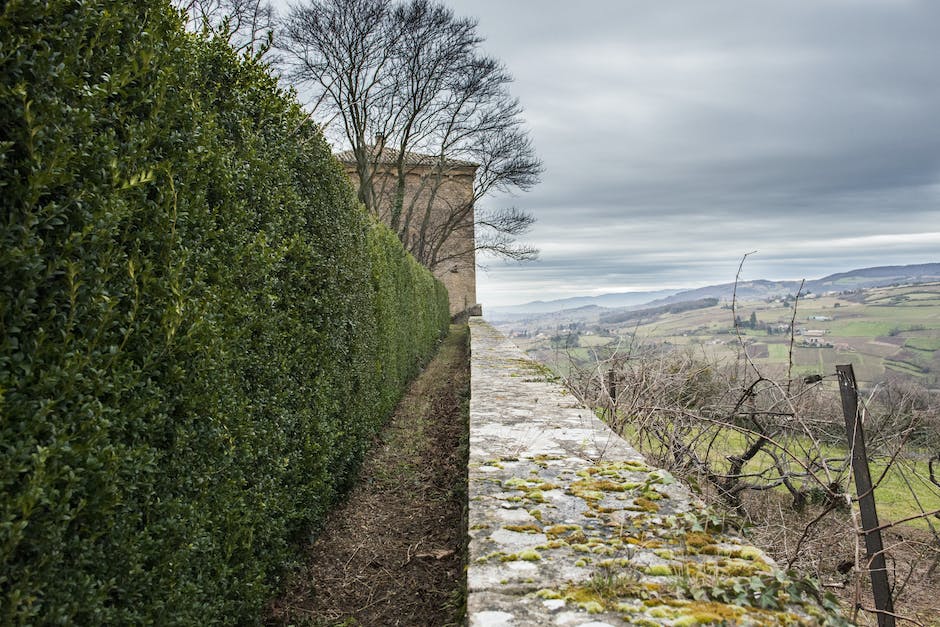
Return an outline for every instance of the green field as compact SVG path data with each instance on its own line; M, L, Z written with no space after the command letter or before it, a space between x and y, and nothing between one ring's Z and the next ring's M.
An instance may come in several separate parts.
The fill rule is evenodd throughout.
M847 295L832 295L800 301L797 306L793 354L795 374L834 374L836 364L852 363L860 383L874 384L888 376L909 376L931 387L940 387L940 283L914 286L873 289ZM677 345L701 345L708 354L717 358L734 359L740 350L742 341L764 345L751 347L748 352L756 365L777 372L786 370L790 353L790 337L787 331L794 310L778 301L769 302L738 302L735 313L746 322L753 311L759 322L759 329L740 328L734 333L732 313L728 304L676 314L667 314L634 326L607 329L613 334L628 334L634 332L641 341ZM815 341L821 343L820 348L810 343Z
M927 351L931 352L940 350L940 337L909 337L905 343L905 346L911 348L922 351Z
M923 512L929 512L940 509L940 489L930 482L927 461L898 457L885 475L885 470L890 460L886 458L874 458L870 466L870 473L874 482L884 476L875 489L877 507L881 523L907 519ZM693 447L700 459L708 459L718 470L727 468L727 457L742 453L750 443L742 432L727 428L718 439L702 439ZM775 461L762 450L745 467L744 472L756 474L774 467ZM821 444L821 452L826 458L832 460L846 458L847 453L844 447ZM638 445L637 432L629 424L622 430L625 437ZM920 517L904 524L923 529L928 529L928 521ZM848 489L854 494L855 489L851 469L846 467L842 480L851 482ZM802 438L792 449L812 450L814 445L808 440ZM779 486L774 489L782 493L786 493L786 488ZM831 471L836 472L839 468L833 464ZM821 480L826 475L820 473Z
M862 388L869 388L888 377L906 377L935 389L940 388L940 284L875 289L799 301L795 317L792 308L780 302L739 302L734 313L747 324L753 311L758 323L757 328L733 328L734 315L727 303L712 307L614 325L591 323L553 327L540 320L540 328L527 329L527 336L513 341L564 376L573 368L594 369L595 360L607 358L618 347L624 354L632 347L690 350L711 360L733 363L740 358L743 344L751 360L766 376L781 377L789 370L794 379L816 373L834 379L836 364L852 364ZM875 493L883 521L903 519L921 510L940 509L940 490L926 480L926 462L905 459L891 469ZM719 446L697 452L719 462L740 450L744 436L730 431ZM751 469L769 467L771 459L761 452L751 463ZM882 474L885 461L873 460L871 472L875 480ZM832 457L844 457L844 451L832 449ZM923 520L910 523L923 529L927 523ZM788 328L792 318L795 322L792 339ZM562 335L570 347L558 346ZM791 338L793 364L790 368Z

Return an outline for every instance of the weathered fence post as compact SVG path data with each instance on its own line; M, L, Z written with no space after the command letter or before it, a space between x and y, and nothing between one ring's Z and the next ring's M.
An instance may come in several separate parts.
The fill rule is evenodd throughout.
M863 429L858 408L858 392L853 366L849 365L836 365L839 381L847 438L850 447L851 459L862 522L862 531L865 541L866 551L879 627L895 627L894 611L883 546L877 515L874 493L868 462Z
M607 423L611 425L615 424L616 414L616 404L617 392L615 376L615 370L613 367L607 371L606 380L607 384L608 402L607 409L609 414Z
M608 392L611 402L615 407L617 398L617 390L616 375L615 371L612 367L609 372L608 387Z

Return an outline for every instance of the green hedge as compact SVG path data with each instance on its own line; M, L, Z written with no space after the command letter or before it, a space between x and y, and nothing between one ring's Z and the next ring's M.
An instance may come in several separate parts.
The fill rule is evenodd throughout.
M446 328L448 307L444 287L407 255L393 235L361 212L346 177L315 126L260 62L238 57L225 43L184 33L180 18L164 1L8 0L0 3L0 391L0 623L225 623L255 621L293 555L292 547L316 526L344 488L374 433Z

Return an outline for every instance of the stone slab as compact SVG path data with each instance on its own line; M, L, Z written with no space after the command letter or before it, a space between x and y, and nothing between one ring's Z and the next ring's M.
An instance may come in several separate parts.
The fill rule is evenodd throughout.
M525 625L693 625L697 624L784 625L842 624L840 617L811 592L802 593L805 582L791 581L765 554L724 529L723 521L666 471L649 466L641 455L566 391L546 368L528 359L520 349L479 317L471 318L468 618L470 626Z

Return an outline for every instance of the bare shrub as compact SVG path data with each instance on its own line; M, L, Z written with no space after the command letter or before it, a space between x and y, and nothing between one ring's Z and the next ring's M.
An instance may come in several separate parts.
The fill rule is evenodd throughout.
M683 477L705 500L734 511L753 540L787 567L818 577L824 585L838 592L858 622L872 621L875 614L867 587L867 564L857 510L838 383L835 372L793 379L792 357L787 372L764 373L747 354L747 343L740 333L738 359L718 364L698 350L641 344L635 341L586 367L572 366L567 385L584 403L597 409L614 429L628 438L651 460ZM891 379L862 392L860 398L876 494L906 498L913 513L884 523L886 554L896 607L905 607L898 617L920 625L918 617L936 611L937 604L929 590L937 585L940 542L938 515L924 499L925 489L931 500L940 493L940 420L936 395L909 380ZM912 520L922 521L916 528L897 524Z

